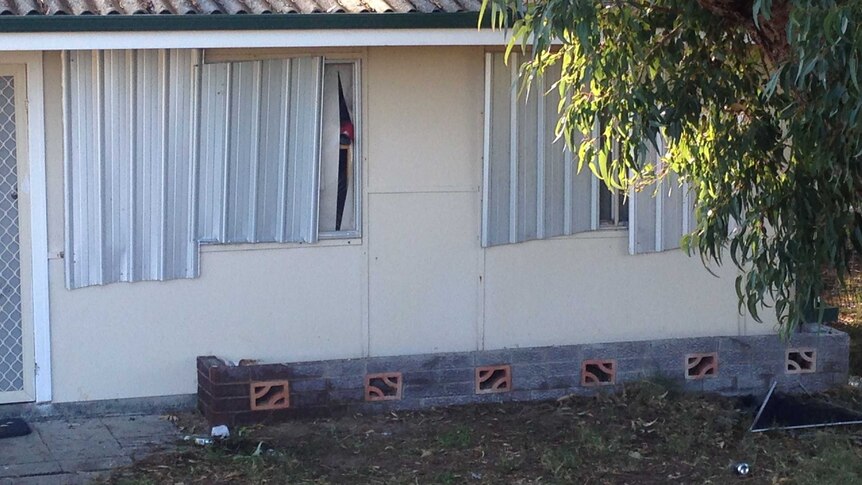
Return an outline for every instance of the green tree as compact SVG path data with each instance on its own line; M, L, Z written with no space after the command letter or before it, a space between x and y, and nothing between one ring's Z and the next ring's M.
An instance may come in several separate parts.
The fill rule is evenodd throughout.
M562 76L555 85L563 97L557 131L571 146L581 133L584 141L571 148L580 154L581 170L585 165L610 186L648 191L655 180L674 172L697 193L696 229L683 239L683 246L707 262L725 263L726 255L741 269L736 283L741 310L745 308L758 320L758 310L772 305L785 335L802 321L804 308L822 292L822 269L833 269L843 278L852 253L862 248L861 188L862 184L862 96L859 83L862 43L862 0L484 0L483 15L490 15L493 26L511 29L511 46L529 54L520 71L525 87L552 64L562 65ZM647 161L646 152L660 137L667 150L658 169ZM620 156L612 159L608 139L618 140ZM592 127L602 125L603 137L591 137Z

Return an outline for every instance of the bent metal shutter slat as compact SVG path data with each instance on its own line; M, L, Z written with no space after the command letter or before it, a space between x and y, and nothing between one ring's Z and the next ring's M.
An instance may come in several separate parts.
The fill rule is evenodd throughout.
M124 281L165 280L198 276L198 242L314 242L317 238L317 192L320 143L320 100L322 85L322 58L202 65L199 50L114 50L110 51L72 51L63 53L66 209L66 286L73 288Z
M486 247L571 234L590 230L593 224L591 200L593 190L589 170L577 171L577 163L572 153L567 150L563 139L556 139L555 130L558 117L559 92L555 89L545 94L552 86L551 80L559 77L559 67L549 70L548 81L541 80L535 83L530 94L519 92L518 77L519 57L513 53L506 66L504 53L488 53L486 59L485 139L483 191L482 245Z
M64 83L66 218L66 285L70 288L124 281L159 280L197 276L197 249L194 244L193 179L196 158L196 70L199 54L197 50L112 50L108 51L72 51L63 53Z
M680 186L676 174L670 173L656 185L647 187L640 191L631 193L629 225L629 251L631 255L665 251L680 248L681 238L691 230L693 215L693 204L685 186ZM648 161L656 165L656 170L661 170L661 160L657 151L649 144ZM663 151L663 145L659 139L658 148Z
M201 241L218 243L313 242L317 240L318 201L323 60L320 56L262 61L207 64L203 66L201 165L199 177L199 219L198 230Z

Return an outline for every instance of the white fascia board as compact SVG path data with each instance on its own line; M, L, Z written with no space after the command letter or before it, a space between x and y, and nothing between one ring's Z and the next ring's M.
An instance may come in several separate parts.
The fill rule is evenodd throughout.
M177 31L107 32L40 32L0 33L0 51L45 51L91 49L145 49L200 48L337 47L406 46L451 46L462 45L491 46L505 45L509 38L509 31L473 28L464 29L441 28L437 29L342 29L298 30Z

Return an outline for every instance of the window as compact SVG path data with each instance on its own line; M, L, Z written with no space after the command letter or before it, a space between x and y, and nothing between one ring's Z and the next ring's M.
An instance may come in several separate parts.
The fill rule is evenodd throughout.
M358 170L360 158L359 140L357 136L359 123L357 104L359 97L359 84L355 81L358 77L358 62L327 60L324 68L321 163L319 217L319 232L321 238L349 237L358 237L360 233L358 223L360 202L358 186L360 170Z
M314 243L320 238L359 237L359 61L330 61L318 56L231 62L205 63L200 50L179 50L74 51L64 53L64 110L66 158L67 288L123 281L162 280L198 276L198 244L289 242Z
M597 182L599 186L598 191L598 204L599 210L598 219L600 228L624 227L627 225L629 217L628 210L628 195L621 190L609 188L606 183ZM612 157L618 153L617 144L612 147Z
M503 53L487 53L486 58L485 140L483 191L482 243L485 247L573 234L599 228L599 187L589 170L578 171L574 154L567 150L564 141L555 136L559 93L551 88L553 75L559 76L559 70L549 72L547 80L538 80L529 93L522 92L517 82L519 59L514 53L506 66Z
M609 188L594 177L590 170L577 171L577 159L554 134L558 117L557 108L560 99L557 90L551 89L555 78L560 76L559 68L548 70L545 79L535 80L529 94L521 91L518 81L519 56L513 52L506 66L503 53L487 53L485 69L485 145L483 170L482 243L484 247L516 243L614 227L628 228L630 254L638 254L679 248L681 237L693 227L693 198L670 176L656 187L626 194ZM661 163L656 150L650 150L649 155L657 167Z

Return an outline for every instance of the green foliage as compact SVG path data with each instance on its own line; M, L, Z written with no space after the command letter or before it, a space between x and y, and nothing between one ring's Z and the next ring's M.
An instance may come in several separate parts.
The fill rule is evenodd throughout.
M555 63L562 65L562 76L555 86L563 96L557 130L571 145L584 136L577 148L581 162L612 187L646 190L650 184L674 171L696 194L696 229L683 239L683 246L707 262L724 263L727 256L741 269L736 285L741 307L757 319L760 308L772 306L786 335L802 321L802 310L822 292L821 270L832 268L843 278L851 252L862 247L862 219L859 214L862 179L862 95L859 69L862 56L862 0L489 0L485 0L484 12L491 15L494 26L510 28L513 36L510 46L531 54L521 69L525 84ZM658 168L646 162L646 151L660 139L667 150ZM618 141L620 154L615 160L605 139ZM592 127L602 126L602 137L593 137Z

